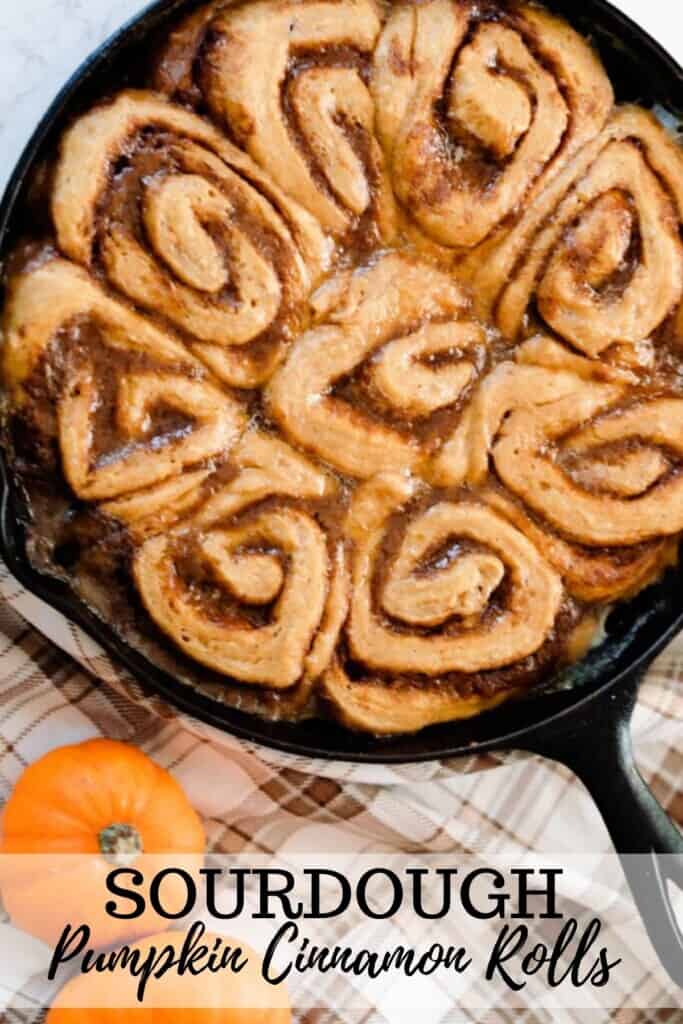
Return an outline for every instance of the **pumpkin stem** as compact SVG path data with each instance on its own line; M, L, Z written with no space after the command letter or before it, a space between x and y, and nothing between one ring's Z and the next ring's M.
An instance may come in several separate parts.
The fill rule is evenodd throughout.
M118 866L125 866L135 860L137 856L143 852L143 846L141 837L137 829L131 825L115 823L102 829L98 836L100 850L106 860Z

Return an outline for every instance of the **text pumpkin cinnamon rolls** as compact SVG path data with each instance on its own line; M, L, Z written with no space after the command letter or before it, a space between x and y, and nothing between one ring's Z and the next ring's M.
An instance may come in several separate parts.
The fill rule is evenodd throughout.
M369 0L217 0L176 24L135 85L105 98L70 123L33 192L35 227L8 262L2 327L7 446L33 513L28 548L38 569L58 574L126 640L157 664L213 698L274 718L332 714L349 727L389 735L478 714L528 690L586 651L608 606L639 591L676 559L683 523L683 150L651 112L617 105L596 52L573 28L534 5L442 0L381 5Z

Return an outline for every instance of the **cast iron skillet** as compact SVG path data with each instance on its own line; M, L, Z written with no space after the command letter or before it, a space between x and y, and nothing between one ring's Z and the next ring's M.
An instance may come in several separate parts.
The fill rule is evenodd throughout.
M595 799L620 855L646 855L623 858L623 865L652 942L672 978L683 988L683 936L675 919L667 891L667 877L683 887L683 838L646 787L633 761L629 727L639 682L655 655L683 628L683 565L628 604L619 606L606 621L607 640L564 680L551 680L545 691L470 721L434 727L413 736L381 741L349 732L328 721L294 724L266 722L202 696L131 649L60 581L37 573L28 562L25 543L26 503L4 454L0 450L0 551L10 570L24 586L80 625L136 676L145 687L187 713L238 737L307 757L380 764L392 764L454 758L514 748L539 754L564 763L579 775ZM28 184L38 161L50 151L67 121L102 95L125 84L141 84L134 69L144 69L151 42L175 17L199 5L200 0L158 0L102 45L80 68L62 90L35 131L19 161L0 206L0 261L6 257L23 228ZM619 100L662 105L683 119L683 69L639 27L604 0L545 0L546 6L562 15L597 45Z

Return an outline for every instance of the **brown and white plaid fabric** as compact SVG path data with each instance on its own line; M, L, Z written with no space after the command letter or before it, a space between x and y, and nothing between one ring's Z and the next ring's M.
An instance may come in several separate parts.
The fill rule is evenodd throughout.
M52 748L100 734L136 744L177 777L205 822L211 851L219 853L276 856L295 850L312 852L350 848L364 854L382 850L384 855L411 853L511 857L533 851L559 856L585 852L608 855L612 849L605 829L584 787L559 765L520 756L390 769L365 769L346 764L318 764L241 744L142 695L140 688L76 627L26 592L4 568L0 574L0 799L4 802L24 767ZM683 716L683 640L673 644L654 664L642 688L634 724L638 762L654 793L677 821L683 822L681 723ZM300 1024L402 1022L395 1012L397 992L388 992L385 1006L364 1006L357 991L350 999L347 980L328 976L315 982L320 1012L303 1014ZM440 1023L469 1020L543 1022L552 1015L524 1003L523 992L494 1006L480 990L477 1005L489 1007L483 1017L471 1015L456 994L445 992ZM641 972L623 993L623 1005L663 1006L656 980ZM670 1013L624 1010L612 1019L628 1024L649 1020L683 1022L683 1002ZM597 1007L566 1018L578 1022L608 1019ZM435 941L435 924L426 922L424 940ZM6 1020L31 1019L8 1009ZM615 879L613 898L619 900L621 881ZM345 1000L350 1000L354 1011L345 1011Z

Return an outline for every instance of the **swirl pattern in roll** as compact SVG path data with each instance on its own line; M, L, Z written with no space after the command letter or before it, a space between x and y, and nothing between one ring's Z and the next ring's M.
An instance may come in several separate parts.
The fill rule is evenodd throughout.
M683 527L683 484L677 471L683 456L683 399L676 397L651 398L642 402L630 400L621 405L612 389L595 386L543 408L519 411L510 416L493 450L494 464L503 482L563 533L588 546L632 546L658 537L678 534ZM564 466L557 462L566 453ZM617 456L613 463L609 457L612 452Z
M678 557L683 521L683 151L665 111L615 105L611 86L590 41L534 3L462 0L210 0L176 22L121 86L75 118L38 171L16 225L25 233L7 260L2 328L9 468L29 502L27 550L34 569L58 576L136 651L207 699L280 720L332 715L350 728L391 735L477 714L548 682L600 640L612 605L657 582Z
M596 357L617 342L632 346L650 337L680 306L683 288L683 246L680 235L683 214L683 153L652 115L633 106L618 109L600 136L586 147L527 211L497 251L475 274L474 284L481 315L492 316L506 337L519 337L532 303L545 323L582 352Z
M461 0L429 0L425 3L404 3L393 6L376 49L373 88L377 110L378 133L386 154L395 192L412 217L431 238L446 246L471 247L480 244L542 189L578 149L602 128L613 102L611 86L598 60L583 38L559 20L530 5L518 5L510 13Z
M128 91L80 118L63 138L52 197L52 209L59 245L67 256L93 270L142 307L165 318L185 335L196 353L226 382L243 388L257 385L271 374L300 318L302 303L329 260L329 247L317 223L274 185L251 161L207 122L151 93Z
M247 422L241 405L214 384L198 362L174 339L103 292L82 269L48 253L10 281L4 317L4 380L14 389L16 407L20 409L31 389L47 374L52 383L56 414L55 426L64 476L77 497L90 501L113 498L159 483L183 472L186 467L206 461L231 449Z
M484 499L529 536L563 577L570 592L583 601L607 600L632 593L657 574L671 557L671 544L662 539L680 532L667 488L675 487L677 463L677 418L681 413L680 399L635 401L627 374L569 353L560 345L542 337L527 342L517 353L517 361L500 363L478 389L451 438L446 442L431 467L431 477L442 485L483 487ZM491 469L507 488L507 494L490 484ZM589 508L593 515L592 528L581 527ZM667 529L662 521L673 512L674 518ZM585 425L596 416L595 426Z
M339 238L351 235L372 245L392 240L396 227L393 195L385 172L383 155L374 134L374 107L367 81L372 52L381 28L379 9L372 0L348 0L341 9L338 0L313 0L284 2L265 1L210 10L192 17L187 26L178 75L178 40L173 41L156 77L159 85L173 94L193 95L191 82L214 115L227 125L237 142L328 231ZM193 80L191 68L199 52L202 56L199 75Z
M486 336L481 326L468 320L466 297L453 279L424 263L399 254L387 254L369 266L344 274L329 283L314 303L323 322L300 337L267 389L268 407L284 431L297 442L348 475L364 479L384 469L415 469L424 459L430 424L435 416L456 404L480 371Z
M473 498L424 493L420 483L402 474L381 474L356 491L346 529L354 545L351 606L346 631L350 658L367 669L367 678L352 682L339 658L324 676L325 693L348 723L377 732L410 731L430 723L474 714L496 700L496 678L485 674L522 663L540 652L552 637L563 602L562 581L527 538L490 509ZM396 685L384 686L382 676L400 680Z
M310 686L327 667L345 616L348 600L344 550L340 539L335 543L316 520L316 507L334 492L334 480L280 441L259 433L248 433L234 453L235 476L229 483L217 489L195 515L171 532L150 536L140 547L134 560L134 578L145 607L158 626L192 659L239 681L277 689Z

